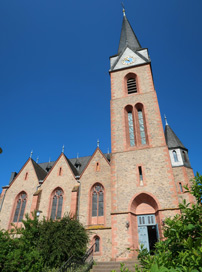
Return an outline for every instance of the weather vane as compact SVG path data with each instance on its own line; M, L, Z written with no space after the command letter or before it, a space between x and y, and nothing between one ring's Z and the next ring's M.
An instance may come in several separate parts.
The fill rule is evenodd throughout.
M125 17L125 8L123 2L121 3L123 10L123 14Z

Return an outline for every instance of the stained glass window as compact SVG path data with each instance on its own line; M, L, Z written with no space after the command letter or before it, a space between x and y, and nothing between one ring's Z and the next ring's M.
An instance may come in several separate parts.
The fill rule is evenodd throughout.
M20 194L17 200L17 203L14 215L13 222L22 222L23 216L25 211L26 201L27 195L25 193L21 193L23 194Z
M93 187L92 196L92 215L93 217L98 216L103 216L104 214L104 191L102 186L98 184Z
M128 120L129 134L130 142L130 146L134 146L135 145L134 132L133 117L132 112L128 112Z
M142 110L138 110L138 117L140 132L141 144L144 144L142 145L146 144L146 138L145 131L144 122Z
M51 219L55 220L56 219L60 219L61 217L62 212L63 196L63 191L60 189L56 189L54 193L52 199L51 217Z

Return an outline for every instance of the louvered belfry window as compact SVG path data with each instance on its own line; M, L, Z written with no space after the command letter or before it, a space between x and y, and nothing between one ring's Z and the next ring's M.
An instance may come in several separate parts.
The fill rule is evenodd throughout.
M56 189L58 190L55 190L52 198L52 202L51 215L51 219L55 220L56 219L60 219L61 217L62 212L63 196L63 191L60 189Z
M26 193L21 193L18 198L17 201L17 203L14 216L13 221L14 222L22 222L23 217L25 210L26 203L27 197Z
M135 78L129 78L127 81L127 86L128 94L135 93L137 92L137 83Z
M92 193L92 216L94 217L99 216L103 216L104 214L104 192L103 188L100 184L96 184L93 188Z

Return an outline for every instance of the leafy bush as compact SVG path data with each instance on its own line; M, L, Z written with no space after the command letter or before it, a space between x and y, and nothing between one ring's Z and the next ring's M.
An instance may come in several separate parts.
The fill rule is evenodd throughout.
M88 237L84 227L75 219L65 216L60 220L53 221L44 219L43 221L39 222L36 214L33 214L33 218L30 218L27 214L25 221L23 219L24 227L19 229L15 228L10 233L7 231L0 231L0 271L5 272L22 272L27 271L31 272L52 271L56 271L56 268L61 266L69 257L73 255L77 257L82 256L85 252L87 247Z

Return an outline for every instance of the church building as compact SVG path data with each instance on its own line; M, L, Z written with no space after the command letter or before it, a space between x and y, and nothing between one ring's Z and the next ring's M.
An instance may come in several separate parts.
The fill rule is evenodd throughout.
M0 229L11 229L11 223L18 227L22 226L22 220L26 213L30 214L35 210L40 219L45 218L59 219L65 214L76 216L89 232L90 242L89 246L95 242L94 258L99 261L120 260L131 259L137 254L135 250L142 244L149 250L153 249L155 242L162 237L162 229L165 218L179 213L178 205L184 198L189 202L193 201L192 195L184 194L184 187L194 176L190 163L187 149L178 138L166 121L164 133L157 97L154 85L148 49L141 46L123 10L123 19L120 40L117 54L110 57L111 100L110 106L111 116L111 153L103 154L98 145L94 153L88 156L70 159L62 152L56 161L44 163L35 162L30 156L18 173L13 172L9 184L3 187L0 200Z

